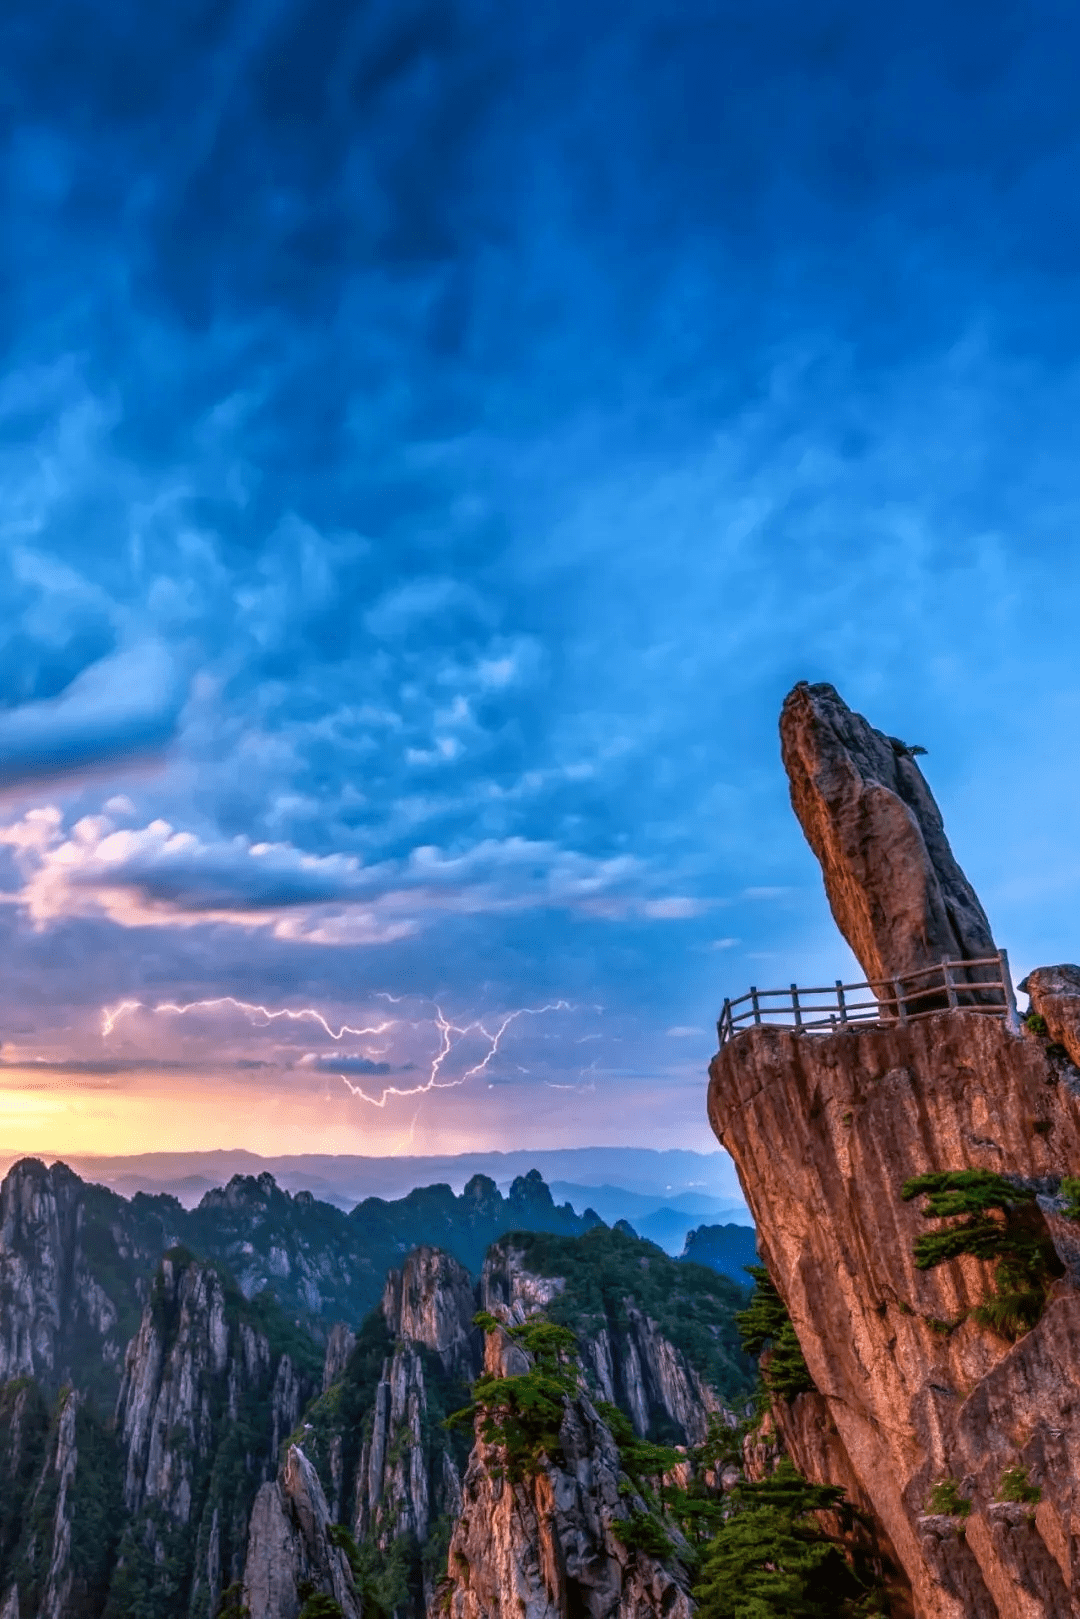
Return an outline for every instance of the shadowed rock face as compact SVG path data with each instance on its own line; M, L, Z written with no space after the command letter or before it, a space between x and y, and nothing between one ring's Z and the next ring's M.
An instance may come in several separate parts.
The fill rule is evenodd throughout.
M788 774L793 808L821 866L832 914L870 981L901 977L949 959L979 959L997 950L981 903L952 854L935 800L907 745L874 729L863 717L849 709L832 685L799 683L785 699L780 722L783 763Z

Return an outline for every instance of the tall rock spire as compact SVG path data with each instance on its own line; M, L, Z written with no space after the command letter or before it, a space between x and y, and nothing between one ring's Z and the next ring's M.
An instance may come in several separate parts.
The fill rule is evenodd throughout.
M978 897L954 857L945 834L941 813L908 745L877 730L847 706L832 685L801 682L786 697L780 719L782 757L789 779L792 805L810 845L821 864L827 896L835 920L870 981L899 978L948 959L976 959L997 953L989 924Z

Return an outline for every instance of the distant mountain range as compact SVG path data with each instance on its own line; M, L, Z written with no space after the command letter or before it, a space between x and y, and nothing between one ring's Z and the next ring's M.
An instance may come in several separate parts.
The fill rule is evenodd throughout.
M716 1197L697 1190L676 1194L649 1194L614 1185L586 1186L555 1180L551 1185L552 1195L560 1202L569 1202L580 1215L591 1207L607 1224L627 1221L638 1235L656 1243L674 1257L680 1255L689 1236L703 1222L731 1222L750 1229L751 1246L753 1242L752 1219L741 1196Z
M612 1188L644 1198L650 1207L630 1201L606 1219L645 1214L663 1206L690 1213L713 1214L735 1207L749 1220L731 1160L725 1152L700 1153L676 1149L582 1147L573 1149L494 1151L438 1156L369 1157L357 1155L305 1154L266 1158L242 1149L201 1152L159 1152L122 1156L64 1154L62 1160L82 1177L129 1197L137 1191L169 1193L192 1208L206 1192L227 1183L233 1176L270 1173L281 1188L292 1193L304 1190L347 1211L369 1196L398 1200L417 1187L445 1182L458 1194L475 1174L485 1175L505 1191L513 1180L536 1168L548 1185L565 1183L574 1190L566 1194L577 1208L579 1191L595 1202L594 1194ZM26 1154L0 1150L0 1175ZM695 1195L704 1200L698 1206L682 1201Z

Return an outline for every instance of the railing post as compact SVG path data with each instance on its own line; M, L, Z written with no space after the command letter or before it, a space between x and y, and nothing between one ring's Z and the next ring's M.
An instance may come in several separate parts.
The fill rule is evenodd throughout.
M955 1010L958 1006L958 999L953 981L948 958L942 958L942 967L949 1008Z
M893 979L893 986L898 1019L901 1024L907 1024L907 1010L901 994L901 982L898 977Z
M1001 949L998 953L1001 968L1002 986L1005 1002L1007 1028L1016 1035L1020 1032L1018 1015L1007 950Z
M751 986L750 993L753 1011L755 1025L760 1026L762 1021L757 986Z
M718 1043L721 1047L725 1044L728 1037L728 1026L730 1022L730 998L725 998L721 1014L717 1024Z
M848 1022L843 982L837 979L836 984L836 991L840 1017L840 1022L844 1024Z
M796 1028L801 1030L802 1024L802 1016L797 985L793 982L790 987Z

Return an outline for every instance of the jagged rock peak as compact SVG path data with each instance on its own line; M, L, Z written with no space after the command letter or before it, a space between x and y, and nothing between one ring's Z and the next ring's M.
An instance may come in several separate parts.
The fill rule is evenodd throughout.
M236 1174L232 1177L225 1187L213 1188L205 1193L199 1204L200 1209L226 1208L237 1210L264 1209L276 1204L284 1206L293 1201L291 1195L279 1186L273 1176L265 1171L257 1176Z
M136 1337L128 1345L115 1423L127 1451L124 1499L129 1511L136 1511L145 1499L156 1499L177 1523L187 1524L192 1506L192 1473L195 1460L208 1454L211 1446L211 1416L204 1394L208 1379L224 1374L230 1353L223 1284L216 1270L179 1251L164 1257Z
M244 1606L251 1619L296 1619L301 1607L300 1590L309 1586L335 1601L344 1619L360 1619L361 1607L347 1557L330 1539L331 1517L317 1473L302 1450L292 1445L276 1481L261 1486L252 1511L243 1584Z
M882 733L849 708L831 684L798 683L784 701L780 722L782 757L789 779L792 805L810 845L821 863L827 895L837 924L870 980L893 979L949 959L975 959L994 954L996 949L984 910L953 854L945 834L941 814L908 744Z
M434 1247L422 1245L409 1254L401 1271L391 1271L387 1276L382 1309L389 1330L393 1335L424 1346L439 1356L446 1371L459 1370L465 1377L472 1376L479 1352L479 1338L472 1321L476 1310L476 1290L467 1269L450 1255Z

